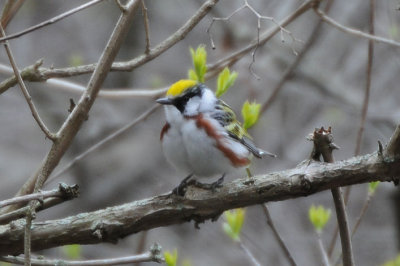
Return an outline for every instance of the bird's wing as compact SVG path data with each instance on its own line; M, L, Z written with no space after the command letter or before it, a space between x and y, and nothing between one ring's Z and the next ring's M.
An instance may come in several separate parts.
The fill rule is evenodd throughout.
M221 100L218 100L215 110L211 115L211 117L217 120L226 130L229 136L236 140L242 144L252 153L257 157L260 158L265 155L275 156L275 155L257 148L252 141L251 137L242 126L236 118L235 114L231 107Z

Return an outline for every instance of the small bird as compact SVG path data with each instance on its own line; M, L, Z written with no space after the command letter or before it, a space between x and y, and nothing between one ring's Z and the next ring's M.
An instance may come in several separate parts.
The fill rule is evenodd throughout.
M223 175L219 180L211 184L202 184L197 181L193 184L203 187L209 187L214 189L222 184L225 174L233 170L246 167L250 164L252 155L261 159L265 154L276 158L276 155L257 148L246 131L241 125L232 109L224 102L216 97L213 91L205 85L193 80L180 80L172 85L168 90L165 97L155 101L165 106L166 123L161 131L160 137L164 154L168 162L179 170L185 171L188 175L173 192L179 195L183 195L189 179L193 176L200 177L211 177L217 175Z

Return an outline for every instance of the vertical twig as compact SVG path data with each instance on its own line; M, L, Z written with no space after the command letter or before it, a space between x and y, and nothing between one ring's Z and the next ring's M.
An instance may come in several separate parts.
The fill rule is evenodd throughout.
M26 0L8 0L6 4L4 6L1 17L1 22L0 22L3 27L5 30L8 24L20 8L24 2Z
M317 236L317 240L321 255L322 255L322 259L323 259L324 266L330 266L329 259L325 249L323 245L322 239L321 236L321 232L316 231L318 232L316 232Z
M240 248L244 251L247 256L255 266L261 266L261 265L254 256L241 241L238 242Z
M24 83L17 66L15 61L10 47L8 41L5 41L4 44L5 49L7 53L9 60L22 92L27 102L33 116L40 128L44 133L46 137L54 141L57 137L52 133L50 132L44 123L41 119L38 113L30 95ZM2 25L0 25L1 36L4 37L6 36Z
M343 257L343 266L354 266L354 261L352 249L350 233L347 216L345 209L344 200L340 188L335 188L331 190L334 201L340 236L341 240ZM316 129L313 134L311 139L314 143L314 147L310 157L315 160L319 160L322 155L324 162L330 163L334 163L333 150L338 149L337 145L333 143L333 138L330 126L328 130L326 130L323 127L320 129Z
M34 214L31 208L28 208L26 214L24 236L24 265L26 266L30 266L31 264L31 231L32 221Z
M290 264L290 265L295 266L297 265L294 260L289 251L289 250L286 245L276 228L273 222L266 203L260 205L262 207L267 220L267 223L270 227L272 231L275 238L279 244ZM250 179L252 176L251 170L248 166L245 171Z
M363 101L359 130L358 131L355 150L354 155L357 156L360 154L361 147L363 134L365 127L365 123L367 115L368 110L370 90L371 84L371 78L373 61L374 41L370 40L368 42L368 58L366 72L366 83ZM374 20L375 0L370 0L369 25L369 33L374 36ZM332 255L337 238L338 232L338 228L336 227L330 244L328 253L331 257ZM348 186L345 191L344 201L347 206L351 191L351 186Z
M148 232L149 231L143 231L140 236L138 246L135 253L138 254L143 253L143 252L145 249L146 243ZM133 265L135 266L140 266L141 264L141 262L138 262Z
M263 208L265 215L267 219L267 223L270 227L276 240L283 251L285 255L285 256L288 260L290 265L295 266L297 265L287 247L283 239L278 232L273 222L271 217L266 203L265 203L261 205Z
M141 0L142 10L144 22L145 32L146 47L145 48L145 54L149 54L150 50L150 35L148 14L148 10L144 2L144 0Z
M300 51L291 64L285 71L277 84L273 90L269 97L262 105L261 109L260 114L264 113L272 104L275 100L286 82L290 79L294 71L315 42L317 40L323 24L321 18L315 27L312 32L309 38L303 47L304 48ZM328 0L326 5L324 9L325 12L329 12L329 10L334 0Z

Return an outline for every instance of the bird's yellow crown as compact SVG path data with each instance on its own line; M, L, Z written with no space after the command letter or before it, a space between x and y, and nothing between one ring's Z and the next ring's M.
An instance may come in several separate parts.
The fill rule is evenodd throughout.
M176 96L181 94L186 90L193 87L197 84L197 81L193 80L179 80L170 87L166 94L168 96Z

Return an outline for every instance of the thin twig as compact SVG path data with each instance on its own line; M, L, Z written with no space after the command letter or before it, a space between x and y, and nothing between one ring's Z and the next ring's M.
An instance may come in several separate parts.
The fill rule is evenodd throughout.
M150 36L149 23L148 14L148 10L145 4L144 0L141 0L142 10L144 22L145 34L146 45L145 50L145 54L148 54L150 51Z
M78 162L96 150L102 147L106 144L118 137L124 133L128 130L147 118L148 117L161 105L158 105L158 104L153 106L144 112L138 117L128 124L117 130L106 137L92 146L88 149L77 156L73 159L65 166L59 171L55 174L49 178L49 182L55 179L63 174L76 164Z
M81 95L86 89L86 87L80 84L70 81L64 79L52 78L47 80L43 77L39 68L43 63L42 58L32 65L25 68L21 71L21 76L23 80L34 81L39 81L41 80L46 81L45 85L48 85L51 90L56 89L61 89L59 90ZM145 88L141 89L101 89L99 92L98 97L109 99L121 99L143 97L156 97L161 95L165 93L168 88L150 89ZM11 87L17 84L17 80L14 75L0 82L0 94L6 91ZM3 64L0 64L0 72L6 74L14 74L12 68Z
M334 201L337 217L342 247L343 261L343 266L354 266L354 261L351 243L351 237L349 231L349 226L343 198L340 188L336 188L331 190Z
M321 10L317 8L313 9L321 18L322 19L329 24L342 31L350 34L354 36L363 38L374 41L374 42L383 43L397 47L400 47L400 42L396 42L396 41L377 36L370 34L365 33L359 30L344 26L328 16Z
M272 91L268 99L263 103L261 107L260 114L264 113L270 107L277 97L279 93L282 89L285 83L289 80L292 75L294 71L318 38L319 33L321 32L322 24L322 20L319 20L317 24L314 28L309 38L303 47L304 48L300 51L291 64L285 71L279 81L275 87ZM328 12L331 6L332 6L333 0L329 0L331 1L327 1L326 7L324 9L325 12Z
M327 253L325 249L322 241L321 232L316 232L318 245L319 247L320 252L322 257L323 263L324 266L330 266L329 259Z
M273 222L271 217L266 203L262 204L262 205L265 215L267 219L267 223L270 227L272 231L275 238L279 244L285 255L285 256L288 260L290 265L294 266L297 265L292 256L283 239L278 232Z
M148 231L143 231L140 236L138 243L138 245L136 249L136 253L142 253L145 249L146 242L148 234ZM141 262L138 262L134 264L134 266L138 266L141 265Z
M14 73L17 78L18 83L25 98L31 111L32 115L36 121L40 128L46 136L48 138L54 141L56 140L56 136L52 133L49 130L41 119L38 113L30 95L24 83L17 66L15 61L10 47L8 42L7 40L4 44L10 63L13 69ZM2 36L6 36L3 28L0 24L0 28L1 34Z
M45 199L42 203L37 203L35 206L35 212L38 212L47 209L64 202L72 199L78 196L78 194L76 194L69 197L53 198L49 198ZM19 219L25 217L27 212L29 208L29 206L24 206L26 207L21 208L5 214L1 215L0 216L0 224L6 224L14 220Z
M360 124L357 136L356 144L354 154L357 157L360 153L361 147L363 134L368 110L370 91L372 75L373 55L374 47L374 43L371 39L368 42L368 58L366 70L366 84L365 88L363 101L361 115ZM370 0L369 19L369 34L374 36L374 22L375 2L374 0ZM332 239L330 244L329 251L329 256L333 256L332 255L337 238L338 233L338 229L339 228L335 227ZM347 205L350 197L351 190L351 186L347 186L345 190L344 201L345 205Z
M343 198L340 187L330 189L334 200L337 219L341 241L342 246L343 260L343 266L354 266L354 260L353 255L347 215L345 210L345 206ZM324 162L329 163L334 163L333 150L338 149L337 145L333 143L333 138L331 128L325 130L322 126L321 129L315 129L314 133L311 136L310 140L312 140L314 144L313 150L310 157L314 160L319 161L321 156L322 156Z
M240 248L242 249L248 258L249 258L253 265L257 266L261 266L261 265L251 252L240 240L238 243Z
M27 266L31 266L31 233L32 221L35 215L35 211L28 207L25 220L24 240L24 265Z
M228 65L233 61L237 61L257 46L261 46L271 39L275 34L281 31L281 28L285 27L311 8L315 4L316 0L309 0L305 2L292 13L282 20L282 21L260 36L260 38L253 40L250 44L246 46L226 57L219 60L212 64L208 64L208 70L213 71L217 69L221 69Z
M66 195L65 190L57 189L53 189L55 190L47 191L40 191L40 192L12 198L7 200L0 201L0 208L4 207L5 206L14 204L27 202L33 200L43 201L45 198L56 197L65 197Z
M71 15L89 7L99 3L103 1L104 0L91 0L93 1L84 4L68 11L50 19L31 27L17 33L11 34L7 36L4 35L1 39L0 37L0 42L4 42L4 41L16 38L44 27L55 23Z
M20 8L25 1L26 0L17 0L19 1L12 0L8 0L3 9L1 19L1 24L3 27L3 29L6 29L8 24Z
M48 259L41 258L39 259L31 259L31 265L38 266L52 266L56 265L75 266L102 266L113 265L128 264L140 262L155 262L160 263L164 261L161 252L161 248L158 244L154 244L151 248L151 250L142 254L130 256L108 259L87 260L81 261L72 261ZM0 257L0 261L8 262L16 264L24 264L24 257L4 256Z
M359 225L360 225L363 218L373 197L374 194L372 193L368 193L367 199L365 201L361 209L360 213L352 230L351 234L351 238L353 238L354 235L358 229ZM340 261L342 258L342 253L340 253L340 254L336 260L336 263L333 265L338 265Z

